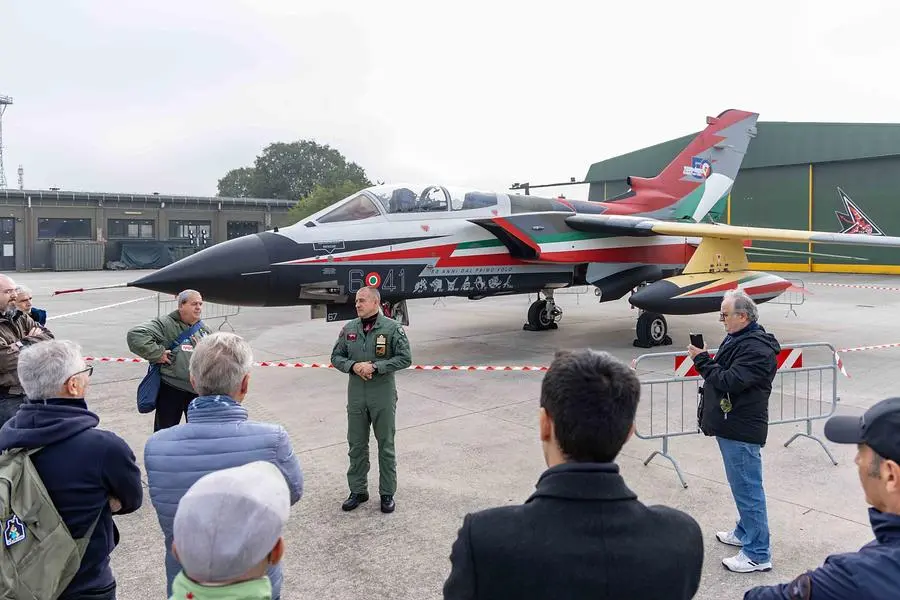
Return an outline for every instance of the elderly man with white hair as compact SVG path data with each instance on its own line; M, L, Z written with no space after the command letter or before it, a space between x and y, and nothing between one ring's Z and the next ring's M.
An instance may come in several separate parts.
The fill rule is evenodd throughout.
M179 424L183 415L187 416L188 404L198 396L190 381L189 368L192 354L198 342L212 331L201 321L203 302L202 296L196 290L185 290L177 295L178 309L132 328L127 334L127 341L130 351L150 362L159 365L160 386L155 405L154 432Z
M248 411L242 404L248 393L253 359L249 344L239 336L229 332L217 332L201 340L194 350L190 366L190 379L199 394L189 405L187 422L154 433L145 444L144 457L150 496L165 538L167 586L167 594L171 596L173 582L181 568L176 556L169 551L173 540L173 523L180 500L191 486L205 474L258 461L269 461L281 471L289 488L291 505L299 501L303 491L303 475L299 461L293 450L287 431L281 425L248 420ZM273 589L272 598L279 598L283 577L280 564L274 564L267 570Z
M16 305L24 314L29 315L39 326L45 326L47 318L47 310L36 308L33 304L33 292L28 286L22 285L17 285L16 290Z
M55 337L50 331L42 327L30 316L19 309L16 303L17 298L16 283L7 275L0 275L0 426L12 416L25 399L25 394L20 383L17 368L19 353L24 347Z
M85 397L93 367L86 364L77 345L69 340L50 340L22 348L18 360L19 377L28 399L0 431L0 452L15 448L38 449L30 458L47 491L48 495L72 537L77 540L92 531L79 568L58 598L64 600L79 598L110 600L116 598L116 582L110 566L110 554L120 538L111 515L132 513L141 507L143 499L141 474L133 452L125 441L112 432L98 429L99 417L88 409ZM55 573L45 572L45 577Z
M724 567L733 572L743 573L772 570L770 537L763 477L761 450L767 441L769 398L777 371L777 357L781 349L778 340L758 322L758 309L751 297L742 290L737 289L724 293L719 316L726 334L714 358L703 348L688 345L688 351L698 372L703 377L702 398L699 409L701 429L706 436L715 436L721 453L727 477L739 516L734 528L715 533L720 543L740 549L737 554L722 560Z

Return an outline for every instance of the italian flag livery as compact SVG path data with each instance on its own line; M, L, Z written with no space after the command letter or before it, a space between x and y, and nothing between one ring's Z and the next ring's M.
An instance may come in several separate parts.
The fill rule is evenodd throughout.
M729 110L707 120L707 125L655 178L628 177L628 191L603 203L489 192L432 184L391 184L363 189L292 226L219 243L127 285L175 294L186 288L196 289L210 302L255 306L311 305L312 316L336 320L354 318L354 295L363 285L379 289L386 313L409 323L405 300L449 296L477 299L506 294L539 293L528 311L526 330L555 328L562 312L553 299L555 288L593 285L602 303L626 297L639 310L636 344L645 346L669 343L664 315L718 312L724 292L740 287L758 302L771 300L790 287L790 283L777 275L749 271L747 254L782 252L752 247L749 240L900 246L900 239L893 237L720 225L731 190L756 129L757 113Z

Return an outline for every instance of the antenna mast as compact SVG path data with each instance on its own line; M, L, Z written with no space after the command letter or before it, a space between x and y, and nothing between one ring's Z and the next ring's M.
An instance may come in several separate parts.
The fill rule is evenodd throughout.
M7 106L13 104L13 101L11 97L0 95L0 189L7 189L7 183L3 160L2 126L2 118Z

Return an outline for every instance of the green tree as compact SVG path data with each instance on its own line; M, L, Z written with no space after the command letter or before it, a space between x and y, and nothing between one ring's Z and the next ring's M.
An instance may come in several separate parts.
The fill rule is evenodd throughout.
M254 197L256 171L252 166L230 170L218 183L218 196L225 197Z
M346 182L357 184L360 188L372 185L362 168L355 163L349 161L336 149L307 139L289 143L279 142L269 144L255 160L254 166L230 171L219 182L219 195L297 200L307 197L317 185L326 188L334 188Z
M288 213L289 223L293 224L338 201L348 197L368 186L362 185L357 182L347 180L332 187L316 185L311 193L299 201Z

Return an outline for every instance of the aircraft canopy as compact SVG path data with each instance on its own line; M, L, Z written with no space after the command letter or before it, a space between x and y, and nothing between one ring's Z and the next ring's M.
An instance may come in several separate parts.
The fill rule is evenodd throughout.
M360 220L381 214L428 213L466 210L497 206L498 198L496 193L475 191L471 189L430 184L406 184L379 185L367 188L335 204L333 208L321 216L312 218L319 223L342 222Z

